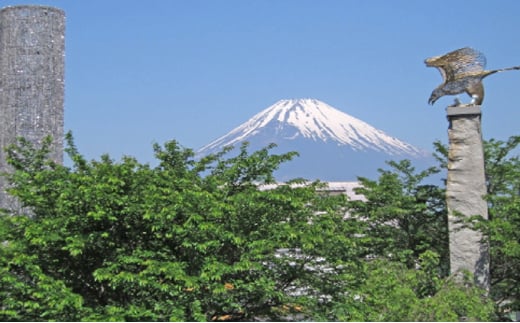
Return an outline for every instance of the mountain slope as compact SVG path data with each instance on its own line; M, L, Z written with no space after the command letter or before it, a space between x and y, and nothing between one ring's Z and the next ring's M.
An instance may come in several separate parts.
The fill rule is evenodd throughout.
M336 109L321 101L314 99L293 99L291 100L281 100L257 114L247 121L216 140L198 150L198 155L204 155L218 151L229 145L238 146L241 142L248 141L252 150L261 148L273 142L279 146L275 152L299 151L300 157L281 168L279 175L285 180L289 177L304 177L309 179L334 180L351 180L358 176L368 176L368 172L374 174L378 167L384 166L384 160L394 159L422 159L426 156L425 152L405 142L391 136L362 121ZM373 172L369 170L374 167Z

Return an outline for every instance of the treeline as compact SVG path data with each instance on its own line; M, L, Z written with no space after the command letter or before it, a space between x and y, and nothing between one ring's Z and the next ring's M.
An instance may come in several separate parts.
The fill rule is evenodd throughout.
M117 162L105 155L98 160L88 161L80 154L68 133L66 152L72 162L70 168L47 160L50 138L38 149L23 139L7 149L8 161L14 171L5 175L11 184L9 192L21 202L27 214L11 214L4 209L0 217L0 321L214 321L237 320L416 321L497 320L506 319L510 309L520 309L520 162L513 153L520 142L520 137L512 137L506 142L491 140L485 143L488 196L490 220L467 223L483 231L491 244L491 290L489 294L475 286L470 272L462 283L449 276L448 232L444 185L425 184L430 177L445 169L447 148L435 142L439 166L417 171L409 161L392 161L376 180L360 178L365 201L350 201L344 196L330 196L317 189L325 184L290 185L306 181L298 179L270 190L259 190L259 184L274 183L273 172L283 163L291 160L297 153L277 155L270 152L272 145L250 154L244 144L236 157L226 157L229 149L196 161L192 150L184 148L174 141L153 147L159 165L152 167L128 156Z

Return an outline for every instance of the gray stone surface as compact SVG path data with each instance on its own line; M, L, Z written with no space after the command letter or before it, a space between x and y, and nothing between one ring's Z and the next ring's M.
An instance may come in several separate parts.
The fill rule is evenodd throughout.
M461 226L457 213L466 217L475 215L479 215L487 219L488 215L487 204L483 197L486 193L484 162L481 127L481 115L479 106L474 106L471 111L466 107L450 107L448 118L450 125L448 130L449 144L447 188L446 194L450 235L450 267L453 274L459 273L463 270L468 270L474 274L476 283L485 289L489 289L489 244L482 240L482 233Z
M462 105L458 106L451 106L446 109L448 117L452 116L469 115L481 114L481 111L480 106L470 105Z
M64 99L64 48L65 16L63 11L52 7L23 5L3 8L0 12L0 164L0 171L10 171L5 162L4 148L15 141L17 137L23 137L38 145L45 136L51 135L54 139L52 152L50 157L61 164L63 157L63 121ZM13 208L13 200L5 195L6 182L0 178L0 207L7 208Z

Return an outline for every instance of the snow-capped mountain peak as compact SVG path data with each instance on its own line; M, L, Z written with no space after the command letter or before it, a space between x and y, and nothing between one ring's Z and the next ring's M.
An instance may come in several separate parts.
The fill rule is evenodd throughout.
M349 115L321 101L310 99L291 99L281 100L255 115L250 119L223 136L200 149L199 153L207 152L230 145L235 145L240 142L249 141L254 137L260 135L270 137L275 144L279 140L289 141L299 139L308 139L316 142L333 143L339 146L346 146L357 151L376 151L391 155L407 155L416 156L423 155L422 151L377 129L363 121Z

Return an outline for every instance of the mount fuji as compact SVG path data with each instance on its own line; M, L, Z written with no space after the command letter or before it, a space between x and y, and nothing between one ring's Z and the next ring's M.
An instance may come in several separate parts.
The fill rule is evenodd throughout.
M372 178L377 176L377 168L385 168L385 160L411 159L415 164L430 164L432 159L427 152L389 135L384 132L321 101L314 99L292 99L288 100L280 100L223 136L197 150L197 157L220 151L224 147L231 145L237 147L244 141L250 142L249 151L260 149L271 143L277 144L277 148L273 149L273 153L283 153L296 150L300 156L281 166L275 174L277 179L283 181L298 177L302 177L310 180L319 179L323 181L353 181L359 176Z

